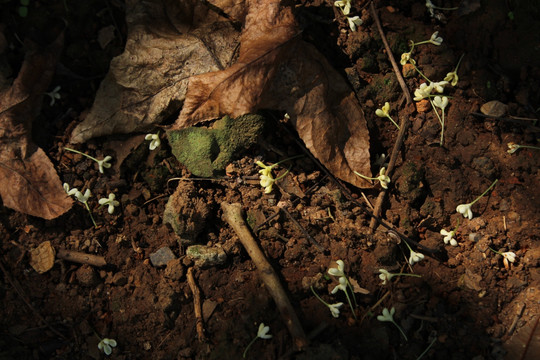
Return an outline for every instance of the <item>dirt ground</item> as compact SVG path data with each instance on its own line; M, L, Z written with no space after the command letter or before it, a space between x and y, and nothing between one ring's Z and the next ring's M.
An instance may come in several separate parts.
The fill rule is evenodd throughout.
M261 139L227 166L226 174L214 180L196 178L174 157L163 133L159 148L150 152L143 134L101 137L80 145L69 145L69 131L86 115L111 59L122 52L126 34L122 1L93 1L76 4L66 2L69 11L65 48L51 87L61 85L61 98L51 107L46 96L39 119L34 122L34 138L53 162L62 181L80 189L92 188L89 204L98 227L94 227L84 205L77 202L67 214L49 221L0 207L1 320L0 359L107 359L97 346L102 337L116 340L110 359L239 359L262 323L270 327L271 340L257 339L245 358L274 359L530 359L538 340L540 304L540 161L539 150L524 148L508 154L508 143L538 146L540 132L536 122L540 108L540 6L534 1L437 1L438 7L461 7L455 11L434 10L437 16L431 17L423 1L375 1L384 32L412 94L424 81L409 65L399 65L400 55L408 50L408 40L427 40L436 30L443 39L442 45L416 45L412 54L418 68L429 78L440 81L460 63L458 85L444 88L450 97L445 119L444 146L439 146L441 126L427 100L416 105L391 179L382 217L397 231L411 239L412 248L426 257L411 267L407 245L383 225L370 233L370 204L374 204L382 187L376 182L367 190L339 184L306 154L275 169L291 172L266 195L259 184L257 160L270 164L305 152L283 113L263 112L268 124ZM304 27L302 37L316 46L351 84L363 109L369 126L373 174L379 174L378 155L391 153L399 131L389 120L376 116L374 111L390 101L392 118L399 121L407 104L366 1L353 1L351 13L364 21L353 33L344 16L332 1L297 1L296 15ZM280 312L236 234L223 217L221 203L240 203L257 242L274 268L309 339L309 345L298 353ZM19 1L4 1L0 25L10 50L1 56L16 74L25 53L19 40L33 30L17 13ZM106 267L83 264L57 258L52 269L40 274L31 265L31 251L48 240L56 248L104 257ZM341 258L354 289L357 303L354 316L343 292L331 293L338 281L326 272ZM113 166L101 174L92 160L63 149L66 145L96 157L113 156ZM183 235L179 236L163 219L169 197L173 197ZM35 1L30 4L30 11L62 15L64 2ZM481 106L494 99L508 105L502 117L482 116ZM471 202L497 180L494 188L472 206L472 221L455 212L458 205ZM111 214L96 201L114 191L121 205ZM188 274L192 274L202 306L202 323L197 318ZM98 32L111 25L117 33L105 47L99 46ZM377 321L384 308L393 308L395 321L407 337L407 341L393 323ZM310 287L327 303L344 302L337 319L313 294ZM456 228L457 247L445 244L439 230ZM378 270L421 275L395 277L383 286ZM515 253L515 262L505 264L503 256L491 250ZM199 337L200 323L204 329L205 340Z

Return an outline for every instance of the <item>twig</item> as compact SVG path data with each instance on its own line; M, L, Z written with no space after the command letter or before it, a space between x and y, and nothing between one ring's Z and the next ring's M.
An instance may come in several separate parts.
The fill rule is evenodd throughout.
M108 265L104 257L85 253L81 252L77 252L65 249L58 249L56 254L57 258L77 263L86 264L98 267L102 267Z
M370 3L370 8L388 56L399 83L405 95L407 102L407 110L405 114L401 116L400 125L400 129L390 157L389 163L386 174L391 177L395 166L396 161L403 143L409 124L409 115L414 112L413 101L412 97L401 74L399 67L394 57L383 30L373 2ZM386 193L386 189L382 189L378 196L370 223L370 228L372 234L377 226L377 218L381 216L382 208Z
M200 297L200 291L195 281L193 274L193 267L189 267L187 273L187 277L188 283L193 294L194 311L196 319L196 327L199 341L204 342L207 340L205 335L204 328L203 318L202 313L202 309Z
M226 221L234 230L238 236L240 241L248 253L258 270L260 276L274 300L290 333L293 338L294 345L297 350L301 350L307 346L308 342L306 335L298 318L283 288L275 271L266 258L253 237L242 216L241 204L235 203L231 204L224 202L220 204L223 211L223 216Z

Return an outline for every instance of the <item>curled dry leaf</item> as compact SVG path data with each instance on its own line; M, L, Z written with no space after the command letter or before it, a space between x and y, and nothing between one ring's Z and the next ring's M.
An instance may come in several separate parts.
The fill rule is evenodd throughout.
M0 193L4 206L8 207L21 212L46 219L53 219L68 211L72 205L72 201L65 193L59 178L51 162L43 151L32 142L30 138L33 119L39 114L43 95L49 86L63 43L63 34L61 34L51 44L43 48L33 44L28 44L30 49L18 75L11 87L0 92Z
M363 113L353 93L345 81L313 46L304 42L297 37L298 31L294 17L290 8L282 6L279 0L246 1L248 11L240 41L240 54L235 64L224 70L191 77L189 81L188 92L180 115L172 129L180 129L227 114L234 117L264 108L269 108L287 111L300 136L312 153L336 176L357 186L366 186L367 182L354 174L353 170L369 174L369 136Z
M185 98L189 78L194 75L223 69L230 63L237 43L238 33L229 21L213 12L200 0L163 0L138 1L132 0L126 3L126 20L128 27L128 37L124 52L111 61L109 72L101 84L90 112L83 122L74 129L71 135L71 142L78 143L84 142L91 138L116 133L129 133L137 131L144 131L161 122L179 110Z

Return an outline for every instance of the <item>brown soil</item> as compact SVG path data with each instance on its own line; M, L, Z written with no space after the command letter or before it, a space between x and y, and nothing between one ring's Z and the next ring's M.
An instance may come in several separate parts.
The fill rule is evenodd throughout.
M270 327L272 339L255 341L246 358L345 359L416 359L431 345L423 359L502 359L526 338L539 311L540 271L539 220L540 157L537 150L523 149L507 154L507 142L536 145L539 133L532 121L476 116L482 104L493 99L506 103L512 116L536 118L540 104L540 75L537 32L540 7L532 1L483 1L479 9L467 14L444 10L444 20L431 19L422 1L376 1L386 36L398 61L409 39L424 40L437 30L444 39L442 46L419 45L412 55L427 78L442 80L464 53L457 87L448 87L451 98L447 109L444 147L439 146L440 125L431 108L414 114L392 178L383 217L399 231L413 240L426 258L412 267L408 265L409 249L382 225L372 235L369 230L370 217L363 195L373 204L380 191L380 185L363 191L349 187L346 192L307 156L293 161L291 173L266 196L258 183L257 159L269 164L304 152L294 134L286 132L287 124L272 113L265 114L274 124L261 141L229 166L225 178L217 180L166 180L191 175L171 154L164 138L158 151L148 152L148 142L120 137L99 138L77 149L93 155L122 158L120 146L133 150L125 161L100 174L92 160L62 150L68 139L65 135L88 109L109 60L123 50L120 37L103 50L96 43L95 30L112 24L123 30L121 8L113 1L108 9L96 1L77 11L80 21L70 24L63 64L76 73L60 70L56 80L63 90L59 105L48 107L48 99L35 130L36 140L55 164L62 180L74 187L92 189L91 207L99 228L94 228L85 208L78 202L68 214L49 222L0 207L1 317L0 359L98 359L106 357L96 348L100 337L118 341L110 359L239 359L262 322ZM306 40L313 42L348 79L358 95L370 128L373 162L378 154L391 152L398 133L390 121L375 116L375 110L389 100L394 120L406 105L368 6L362 1L353 2L353 9L365 22L352 34L343 16L328 2L310 1L299 8ZM311 344L302 352L296 352L287 328L249 256L224 218L219 204L241 202L256 238L284 286ZM102 256L108 265L99 267L57 259L52 269L40 275L31 267L29 251L47 240L55 247ZM330 294L338 282L326 272L338 258L344 260L349 278L356 285L356 321L342 293ZM162 220L166 204L178 185L176 205L182 211L188 239L180 239ZM185 275L192 266L203 309L204 342L198 336L193 294ZM187 253L187 244L199 244L224 251L225 256L205 265ZM472 201L498 179L496 187L472 207L474 217L471 221L456 213L456 206ZM112 216L96 201L114 191L122 205ZM383 286L378 275L378 269L418 274L421 278L402 276ZM394 318L408 337L407 342L393 324L376 320L383 308L396 308ZM150 255L167 246L176 257L163 266L154 266ZM339 318L333 318L327 308L312 295L311 285L327 303L344 302ZM11 40L22 20L3 16L4 35ZM456 247L444 244L440 229L452 230L460 219ZM488 248L516 253L516 261L508 265ZM422 83L419 75L405 78L411 93ZM437 1L447 7L457 6L460 1ZM17 50L10 61L21 60L22 50Z

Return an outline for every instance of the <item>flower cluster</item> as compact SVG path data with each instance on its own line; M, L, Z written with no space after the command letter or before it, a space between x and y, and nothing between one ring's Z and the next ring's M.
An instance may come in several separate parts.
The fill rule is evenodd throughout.
M354 291L344 271L345 265L342 260L337 260L336 263L337 267L328 269L328 274L333 276L338 277L338 283L331 292L331 294L335 294L340 290L344 292L355 319L356 319L356 314L355 309L351 301L351 297L349 294L349 290L352 295L353 300L356 307L357 306L356 299L354 295ZM339 317L340 311L340 307L343 306L343 302L339 302L334 304L330 304L324 301L315 291L311 286L311 290L318 300L328 307L333 317Z
M331 294L336 294L340 290L344 292L345 294L354 317L356 319L355 309L353 306L349 293L349 289L356 306L356 299L354 295L354 291L344 271L345 263L341 260L336 260L337 268L329 268L327 272L333 276L338 277L338 283L331 292Z
M439 47L443 42L443 38L439 36L438 30L431 35L430 39L418 42L410 41L410 50L407 52L402 54L400 62L402 65L411 64L414 68L426 81L419 86L414 92L414 101L418 102L427 99L430 103L439 121L441 128L440 145L442 146L444 142L445 110L449 103L449 100L447 96L443 95L446 85L456 86L459 78L457 71L463 56L459 60L457 65L454 71L448 73L442 81L435 82L426 77L418 68L415 61L411 55L415 46L425 44L432 44ZM441 114L440 115L438 109L440 109Z
M71 189L69 183L64 183L63 187L65 191L69 196L73 196L80 202L84 204L90 215L93 224L97 229L97 225L93 217L92 213L88 204L88 201L92 194L90 189L88 189L83 193L76 188ZM104 173L104 168L110 168L111 164L108 162L112 160L112 157L108 155L102 159L98 159L74 149L68 148L66 146L65 150L82 155L94 161L98 164L98 168L100 173ZM115 208L121 204L116 200L115 201L116 196L114 193L110 193L108 198L102 198L97 201L101 205L108 205L108 210L109 214L113 214Z

